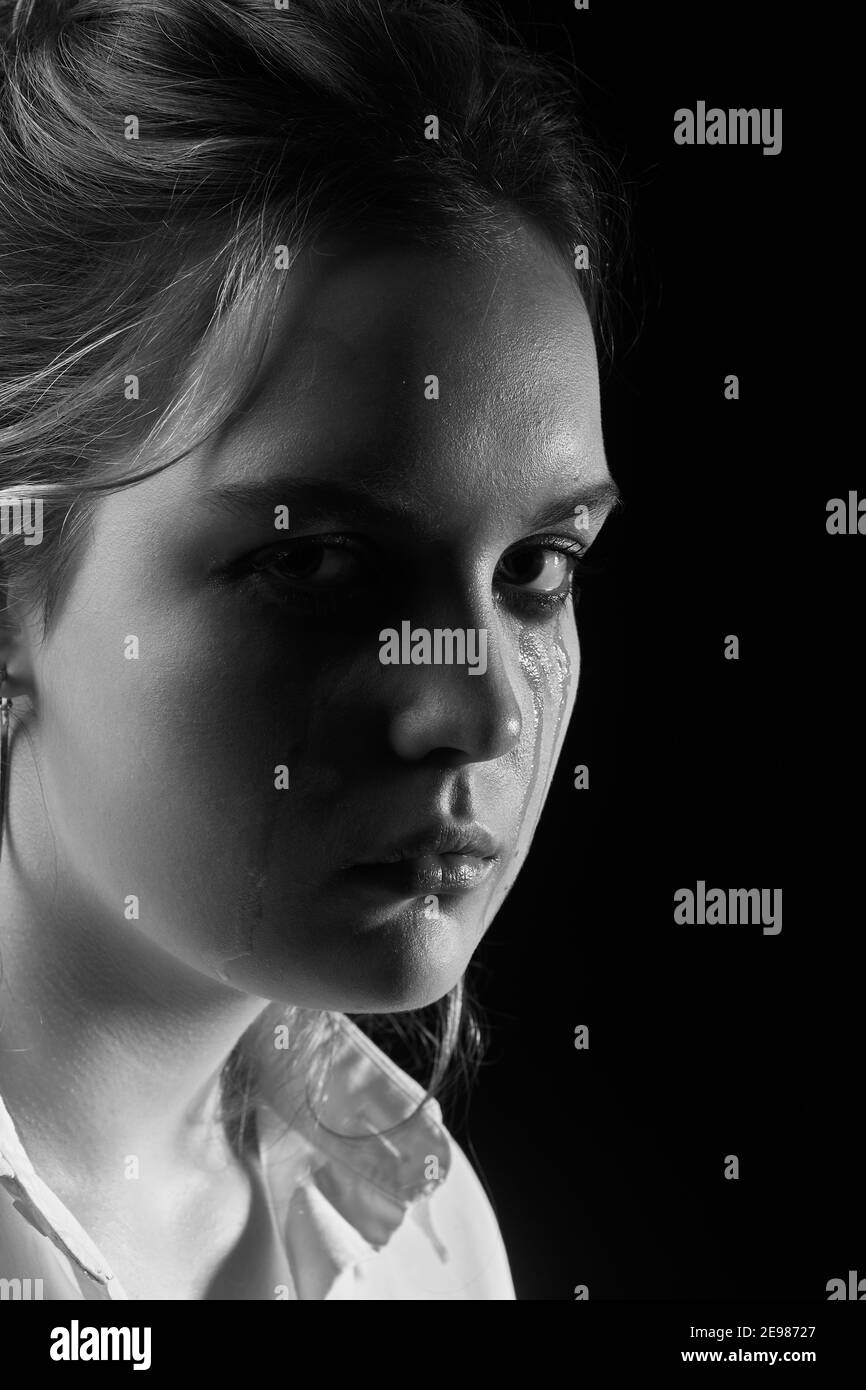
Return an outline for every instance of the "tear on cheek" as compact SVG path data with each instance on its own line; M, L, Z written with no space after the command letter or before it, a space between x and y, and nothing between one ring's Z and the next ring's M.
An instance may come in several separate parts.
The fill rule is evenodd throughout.
M241 955L230 957L216 968L217 975L224 983L236 988L243 988L242 982L238 977L238 973L241 969L244 962L252 962L252 953L248 951Z
M572 670L572 655L562 634L558 632L544 641L532 633L525 634L520 647L520 658L532 699L534 716L532 762L523 811L524 826L531 838L549 792L563 742L576 691ZM525 839L523 829L520 838Z
M260 818L251 856L250 845L246 846L246 857L253 857L253 863L238 869L243 879L232 914L235 925L232 938L222 944L233 952L215 966L216 973L223 982L235 988L250 992L246 983L256 966L261 966L260 953L256 951L255 942L263 921L263 900L269 877L268 861L273 851L276 830L281 814L288 812L287 804L279 799L278 793L276 799L269 802Z
M573 655L579 661L579 651L572 653L561 631L557 631L545 640L530 632L522 635L520 642L520 663L529 685L537 708L539 700L552 707L561 707L567 702L572 691Z

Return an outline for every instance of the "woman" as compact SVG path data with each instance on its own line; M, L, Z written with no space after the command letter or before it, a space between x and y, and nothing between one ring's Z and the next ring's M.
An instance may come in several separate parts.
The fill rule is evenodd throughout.
M0 1276L45 1298L513 1299L514 1287L494 1211L431 1095L470 1036L463 975L528 853L573 706L580 663L571 590L616 495L602 444L595 340L609 220L592 150L575 129L565 82L442 0L213 0L21 0L3 7L0 179L0 479L6 801L0 866L2 1009L0 1047ZM395 1021L436 1004L441 1020L427 1093L349 1015Z

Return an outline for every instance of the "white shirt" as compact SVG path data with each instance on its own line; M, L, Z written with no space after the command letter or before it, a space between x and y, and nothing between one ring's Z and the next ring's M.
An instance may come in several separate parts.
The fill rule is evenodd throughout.
M261 1097L257 1112L259 1139L258 1164L252 1164L262 1203L290 1270L274 1288L273 1299L326 1300L512 1300L516 1298L503 1240L490 1203L466 1155L443 1125L441 1107L432 1099L394 1133L373 1134L403 1121L419 1104L425 1092L348 1018L342 1015L325 1098L317 1097L318 1120L307 1104L302 1086L291 1077L287 1053L265 1046L256 1058ZM120 1281L76 1218L34 1171L7 1108L0 1097L0 1298L128 1300ZM334 1137L327 1129L364 1138Z

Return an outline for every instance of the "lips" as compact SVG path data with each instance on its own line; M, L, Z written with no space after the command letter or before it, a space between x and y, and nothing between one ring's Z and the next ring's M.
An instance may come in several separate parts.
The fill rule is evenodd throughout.
M480 825L461 826L455 823L440 822L416 833L407 835L371 853L350 866L349 872L358 886L366 885L379 891L390 891L403 896L414 896L427 893L462 895L472 892L486 880L501 860L501 849L490 833Z
M462 826L453 822L439 822L416 832L402 836L397 840L357 860L359 864L379 864L392 863L431 856L467 855L477 859L490 859L498 857L499 849L492 835L483 827L476 823Z

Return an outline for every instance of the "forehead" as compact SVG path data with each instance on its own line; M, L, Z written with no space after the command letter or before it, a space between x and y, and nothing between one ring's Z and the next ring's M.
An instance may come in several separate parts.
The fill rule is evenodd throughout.
M287 271L271 341L251 404L232 428L230 476L255 478L287 469L344 479L354 457L361 472L375 468L377 479L445 495L458 484L463 495L517 486L545 476L568 485L606 473L602 446L597 362L589 317L577 287L541 233L517 223L509 242L486 254L450 255L416 247L380 247L361 252L347 244L305 254Z

